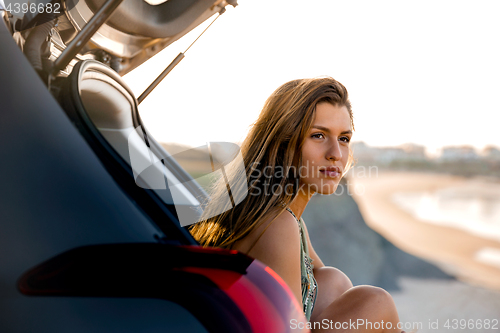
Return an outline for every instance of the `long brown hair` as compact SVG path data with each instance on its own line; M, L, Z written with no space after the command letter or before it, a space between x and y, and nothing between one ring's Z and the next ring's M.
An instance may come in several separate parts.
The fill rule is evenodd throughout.
M257 227L270 218L275 219L292 201L299 191L299 176L297 172L301 162L301 149L314 120L317 103L328 102L335 106L345 106L349 112L352 127L354 130L352 111L346 88L342 84L330 77L294 80L282 85L268 98L257 120L253 125L248 135L242 144L241 149L246 175L237 172L235 168L228 167L226 178L245 177L248 185L248 195L239 204L219 215L204 219L190 227L191 234L202 245L229 248L237 241L242 239ZM220 211L221 202L228 202L222 199L228 195L226 182L221 179L214 185L210 200L204 212L204 216L212 216L213 212ZM278 192L272 189L282 189Z

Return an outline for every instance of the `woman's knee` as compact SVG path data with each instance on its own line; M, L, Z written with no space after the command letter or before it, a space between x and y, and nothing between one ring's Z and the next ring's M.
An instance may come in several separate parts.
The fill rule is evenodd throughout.
M397 327L399 320L398 314L393 300L391 296L388 292L381 288L364 285L352 287L345 292L333 302L327 306L319 313L312 317L312 321L320 321L326 318L330 320L334 319L341 322L346 322L350 320L356 320L361 319L372 322L391 322L393 327Z
M322 267L314 270L314 275L318 285L318 294L311 319L322 313L324 309L348 290L352 288L352 284L348 277L341 271L332 267Z
M323 285L327 284L331 288L335 290L335 294L340 295L349 289L353 287L352 283L348 277L344 273L338 269L333 267L322 267L314 271L315 277L319 285Z
M373 302L385 302L389 303L393 302L392 296L388 292L382 288L368 285L360 285L352 288L351 293L359 294L359 297L362 297L364 299L369 299Z
M349 296L357 299L368 307L380 311L380 315L392 321L398 319L396 307L393 299L391 295L385 290L381 288L372 286L365 285L362 285L351 288L349 291Z

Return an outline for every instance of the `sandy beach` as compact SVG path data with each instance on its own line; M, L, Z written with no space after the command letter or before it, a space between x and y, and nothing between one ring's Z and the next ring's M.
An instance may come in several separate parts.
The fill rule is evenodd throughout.
M367 223L371 228L380 233L400 249L434 263L448 273L467 283L478 286L500 291L500 266L480 262L475 258L478 252L485 248L500 250L500 242L494 239L477 236L458 228L428 223L419 220L393 202L392 197L394 193L403 192L430 192L451 187L476 185L476 188L486 188L481 184L488 184L488 191L500 191L500 183L492 184L491 180L471 179L449 175L401 172L379 172L376 176L366 177L352 177L348 180L357 190L352 192Z

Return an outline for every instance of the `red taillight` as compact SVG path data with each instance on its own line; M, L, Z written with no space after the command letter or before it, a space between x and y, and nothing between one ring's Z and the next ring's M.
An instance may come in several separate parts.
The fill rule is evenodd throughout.
M280 313L262 291L243 275L233 272L229 272L218 269L210 269L194 267L187 267L180 270L200 274L206 276L228 295L248 319L254 332L286 332L285 324L281 319Z
M188 267L180 268L180 270L202 275L208 278L227 294L246 317L251 326L253 331L257 333L266 332L291 332L290 319L296 319L297 323L304 322L300 327L305 327L306 319L301 309L292 292L288 286L279 275L270 268L256 261L248 268L254 273L259 274L260 278L256 280L246 275L219 269L195 267ZM270 289L276 292L271 296L265 292ZM305 328L301 331L294 330L294 332L311 332ZM281 289L280 293L275 289ZM268 274L268 277L262 276Z

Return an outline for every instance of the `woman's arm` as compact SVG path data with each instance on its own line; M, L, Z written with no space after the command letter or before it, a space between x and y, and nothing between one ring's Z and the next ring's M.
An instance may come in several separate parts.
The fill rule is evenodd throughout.
M266 227L270 223L269 227L265 231L252 249L248 254L262 262L272 269L285 281L292 291L302 308L301 272L300 263L300 235L298 225L294 217L289 214L281 214L274 222L266 221L253 232L258 236Z

